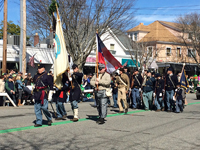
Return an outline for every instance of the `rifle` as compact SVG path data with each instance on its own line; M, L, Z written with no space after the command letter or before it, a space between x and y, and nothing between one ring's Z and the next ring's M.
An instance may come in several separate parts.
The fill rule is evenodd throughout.
M165 76L164 89L162 100L164 100L165 94L166 90L165 92L166 84L166 80L167 76Z
M155 87L155 89L154 93L156 94L156 88L158 83L158 79L157 79ZM155 97L153 97L153 105L155 105Z

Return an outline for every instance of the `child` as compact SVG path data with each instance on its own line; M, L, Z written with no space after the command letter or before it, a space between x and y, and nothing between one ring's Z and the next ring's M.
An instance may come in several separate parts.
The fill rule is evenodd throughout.
M179 81L177 84L177 88L175 90L176 104L176 109L175 113L178 113L183 112L183 102L182 91L183 93L181 86L180 88L181 85Z

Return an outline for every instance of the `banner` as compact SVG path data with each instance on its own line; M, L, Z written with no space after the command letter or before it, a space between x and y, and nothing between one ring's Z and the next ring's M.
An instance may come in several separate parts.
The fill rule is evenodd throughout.
M62 27L61 21L60 19L58 9L57 11L57 15L56 32L54 41L55 45L55 50L54 67L54 82L57 88L61 89L63 85L62 82L62 74L68 69L69 69L68 53L67 52L64 37Z

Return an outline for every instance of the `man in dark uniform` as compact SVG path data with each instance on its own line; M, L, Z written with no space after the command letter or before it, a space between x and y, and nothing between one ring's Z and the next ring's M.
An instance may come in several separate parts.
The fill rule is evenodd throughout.
M140 96L141 88L143 80L143 79L140 73L139 73L137 68L135 68L133 75L131 79L131 83L132 97L133 103L132 101L133 107L132 105L133 109L134 109L138 108L136 107L141 108L141 98Z
M147 77L146 82L143 88L143 98L145 110L150 110L148 109L152 110L152 103L153 93L155 86L155 78L153 77L151 77L151 72L149 69L147 72Z
M166 84L166 95L167 111L170 112L175 111L175 104L173 100L174 92L175 89L178 81L177 76L173 74L173 71L171 67L169 67L167 71Z
M54 96L54 100L56 103L57 118L54 120L65 120L65 119L67 116L67 114L63 103L65 103L67 98L67 94L66 94L69 89L70 84L69 82L68 75L65 74L68 72L62 74L62 79L63 87L60 89L56 89L56 92Z
M157 78L155 86L155 105L157 109L156 111L158 112L161 111L161 108L163 112L164 110L164 103L163 99L164 85L164 80L162 79L160 74L158 72L156 75L155 73L155 78Z
M51 125L52 121L52 119L51 115L48 110L48 102L47 97L48 99L47 93L48 87L51 90L53 90L53 83L52 81L45 70L45 66L41 64L38 67L38 71L36 75L35 75L33 79L34 81L35 86L34 93L34 99L35 101L34 108L36 116L36 124L33 126L36 127L42 126L42 110L48 121L48 125Z
M74 118L70 120L75 122L78 121L78 103L81 99L81 86L80 88L81 84L83 75L83 73L79 73L78 65L74 64L73 63L72 70L73 68L73 73L70 79L71 82L72 80L72 84L70 88L70 95L69 99L71 103L71 107L73 111L74 114Z

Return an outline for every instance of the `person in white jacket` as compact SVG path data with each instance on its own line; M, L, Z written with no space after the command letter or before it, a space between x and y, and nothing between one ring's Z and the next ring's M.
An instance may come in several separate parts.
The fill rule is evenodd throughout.
M4 76L2 76L4 75L0 76L0 93L5 93L5 87ZM0 107L3 103L4 97L0 97Z

